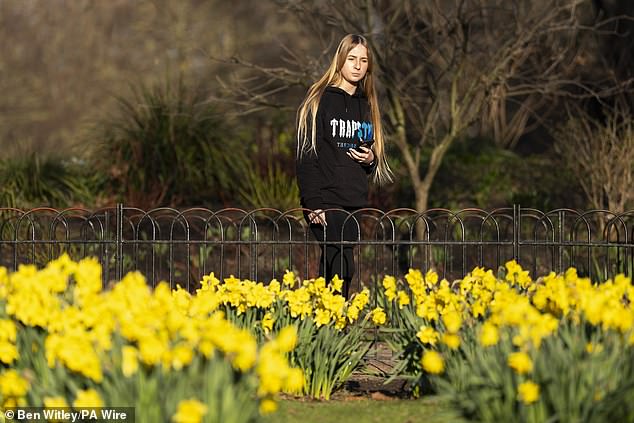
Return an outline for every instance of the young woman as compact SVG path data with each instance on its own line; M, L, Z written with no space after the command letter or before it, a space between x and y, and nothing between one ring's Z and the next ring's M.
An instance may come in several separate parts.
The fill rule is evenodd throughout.
M373 72L372 54L366 39L360 35L347 35L341 40L329 68L321 78L311 86L297 113L297 174L302 206L310 211L304 214L317 241L328 241L321 246L320 274L330 281L336 274L344 280L344 292L346 296L354 273L353 246L349 244L342 246L338 241L355 241L358 236L358 227L354 219L348 218L351 212L367 206L368 176L372 175L374 180L379 183L387 182L392 178L385 156L385 148Z

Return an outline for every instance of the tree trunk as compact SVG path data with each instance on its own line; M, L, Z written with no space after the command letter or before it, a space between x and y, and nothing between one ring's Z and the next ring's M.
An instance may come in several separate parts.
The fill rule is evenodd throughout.
M452 134L447 134L437 146L432 151L427 170L423 179L419 178L418 183L414 186L415 194L416 210L421 213L427 210L430 190L434 179L439 169L445 155L450 146L457 137ZM417 224L416 230L417 234L417 239L424 239L425 233L425 225L421 224Z

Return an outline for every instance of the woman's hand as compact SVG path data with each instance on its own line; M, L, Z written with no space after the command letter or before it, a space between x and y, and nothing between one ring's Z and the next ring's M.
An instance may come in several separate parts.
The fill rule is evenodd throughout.
M325 212L321 209L315 209L313 212L309 213L308 217L310 222L314 224L318 224L320 225L327 226L326 220L326 216Z
M373 151L369 148L365 147L358 147L362 150L362 152L355 149L349 149L346 154L352 159L364 165L370 165L374 160L374 155Z

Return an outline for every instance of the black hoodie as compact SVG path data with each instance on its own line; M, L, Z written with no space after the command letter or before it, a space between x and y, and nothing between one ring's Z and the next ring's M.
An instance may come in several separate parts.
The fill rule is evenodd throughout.
M363 165L350 158L346 153L351 148L357 147L362 140L370 140L374 138L370 115L368 100L359 86L352 96L340 88L330 86L325 89L319 104L316 121L316 156L313 151L304 153L297 161L297 176L302 206L311 210L323 209L327 206L339 206L349 208L365 207L367 203L368 185L368 174L374 170L374 166ZM310 128L307 129L310 137Z

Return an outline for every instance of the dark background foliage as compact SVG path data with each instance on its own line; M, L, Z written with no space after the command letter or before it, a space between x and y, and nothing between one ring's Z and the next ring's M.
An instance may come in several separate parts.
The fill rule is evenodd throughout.
M393 184L371 188L370 205L384 209L399 207L494 208L515 204L542 209L565 207L584 209L603 203L631 209L631 194L612 199L618 192L632 192L632 166L612 166L614 153L595 156L603 184L586 180L589 173L573 152L627 138L627 129L602 130L601 124L630 121L634 7L630 1L512 0L524 16L574 5L575 23L557 38L518 38L516 67L484 86L476 97L458 96L458 106L467 109L466 101L483 102L456 127L444 98L452 93L440 71L453 72L459 92L487 75L478 75L487 51L498 48L483 12L513 16L507 1L464 2L463 15L449 7L439 11L415 2L331 2L152 0L102 2L93 0L9 0L0 2L0 148L0 206L31 207L44 205L97 207L121 202L138 207L176 206L289 208L300 205L294 179L294 113L308 85L324 70L341 35L351 31L365 33L375 45L382 108L385 115L390 163L396 176ZM573 123L579 128L589 121L597 128L575 138L562 135ZM435 166L424 202L414 172L426 175ZM400 135L419 160L414 168L409 167L405 149L397 147ZM452 137L437 163L438 148L449 133ZM549 65L560 73L548 79L540 66ZM448 30L434 33L439 17L454 19L438 27ZM451 52L454 62L441 63L437 55ZM523 125L511 126L512 116L524 117ZM441 45L435 53L418 47L426 45ZM567 60L541 61L556 53ZM398 105L405 105L406 114L398 121ZM408 131L398 135L399 121ZM543 14L558 23L556 14ZM424 129L421 116L430 117ZM446 66L462 62L458 70ZM420 44L406 45L407 38Z

